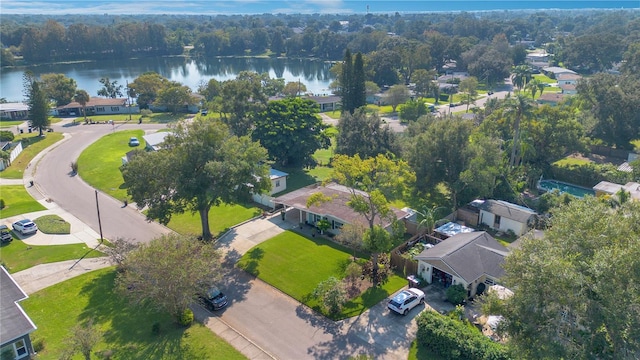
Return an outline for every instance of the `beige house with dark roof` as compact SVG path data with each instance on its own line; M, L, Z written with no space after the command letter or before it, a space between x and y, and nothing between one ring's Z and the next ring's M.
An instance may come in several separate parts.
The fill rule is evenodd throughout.
M86 115L89 116L103 115L124 114L137 114L140 112L139 107L135 105L128 107L126 98L109 98L91 97L89 101L85 105ZM56 108L57 115L62 116L74 116L78 117L83 116L83 106L77 102L72 102L70 103Z
M479 232L459 233L437 244L431 248L427 248L414 258L418 263L418 275L429 283L439 283L446 287L459 284L467 290L467 296L471 297L482 293L489 287L496 284L505 273L502 267L505 258L508 254L508 249L501 244L485 231Z
M308 186L278 197L273 200L274 204L284 206L285 210L285 215L287 220L314 226L322 219L329 221L330 227L327 231L332 234L338 234L344 224L360 223L364 225L368 226L367 220L361 215L357 213L346 204L351 198L350 189L344 186L332 183L325 186L317 185ZM314 193L321 193L332 200L308 206L307 201ZM394 214L397 219L403 219L411 215L402 210L392 208ZM378 216L375 223L387 229L391 224L389 220L382 219ZM365 192L358 191L361 195L368 196Z

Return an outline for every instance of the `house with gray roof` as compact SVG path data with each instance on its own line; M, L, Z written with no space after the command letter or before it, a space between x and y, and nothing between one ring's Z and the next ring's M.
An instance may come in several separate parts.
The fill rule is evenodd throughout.
M165 131L162 131L142 136L142 137L145 142L145 148L150 151L158 151L161 147L165 139L169 132Z
M287 220L314 226L321 220L327 220L331 226L327 231L332 234L338 234L344 224L350 224L359 223L368 227L368 223L364 216L355 212L347 203L351 200L352 196L351 189L335 183L331 183L324 186L315 184L307 187L302 188L278 197L272 201L277 205L282 205ZM307 205L308 199L316 193L321 193L325 198L330 200ZM404 219L412 215L408 212L403 210L392 208L393 213L397 219ZM381 219L378 215L375 222L376 224L388 229L392 223L387 219ZM369 196L366 192L356 190L360 195Z
M501 244L485 231L477 232L459 233L441 242L430 248L426 248L418 255L413 258L418 261L418 275L429 283L439 283L446 287L459 284L467 290L467 296L471 297L482 294L488 286L495 285L504 274L502 266L505 258L508 254L508 249Z
M478 224L483 224L495 230L501 231L506 233L512 231L515 235L520 236L529 231L535 223L537 215L535 211L529 208L515 204L500 200L475 200L468 205L478 209Z
M38 328L35 325L19 304L18 302L28 298L27 294L23 291L3 266L0 267L0 352L2 359L29 359L34 353L33 347L30 338L30 334Z

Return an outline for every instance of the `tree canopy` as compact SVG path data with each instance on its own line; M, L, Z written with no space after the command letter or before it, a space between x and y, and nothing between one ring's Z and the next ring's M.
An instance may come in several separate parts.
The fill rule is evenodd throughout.
M42 136L44 130L50 126L49 112L50 108L49 100L44 90L42 89L40 81L34 77L31 73L25 71L24 80L25 96L27 100L26 102L29 108L30 126L39 130L39 135Z
M326 131L328 127L317 116L318 106L314 101L300 98L288 98L281 100L270 101L264 111L255 116L255 127L252 133L254 140L259 141L268 151L271 158L283 166L305 166L315 164L312 155L317 149L325 149L329 147L330 141Z
M199 212L202 228L202 238L210 239L212 235L209 226L209 209L222 203L235 203L247 201L251 192L261 192L269 189L268 166L264 163L267 159L267 151L248 137L238 137L231 134L228 127L219 121L197 118L190 123L181 122L176 125L165 139L163 148L158 151L138 154L121 168L128 193L140 207L149 206L147 217L158 220L165 225L174 213L182 213L186 211Z
M582 200L575 200L566 205L552 211L551 225L541 239L525 238L518 249L514 249L505 262L505 284L515 290L514 295L506 301L504 313L509 342L524 359L574 358L621 359L636 359L640 354L640 289L636 281L640 278L640 216L640 202L627 202L616 208L611 208L607 203L595 198L588 197Z

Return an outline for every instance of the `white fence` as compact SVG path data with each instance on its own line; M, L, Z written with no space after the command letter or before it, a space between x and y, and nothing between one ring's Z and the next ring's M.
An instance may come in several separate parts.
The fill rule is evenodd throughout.
M264 194L253 194L252 197L253 201L264 206L266 206L272 209L275 209L275 205L273 201L274 197Z
M22 143L23 142L18 142L18 145L11 150L9 159L8 163L6 160L0 160L0 171L4 170L5 169L13 162L22 151L23 150Z

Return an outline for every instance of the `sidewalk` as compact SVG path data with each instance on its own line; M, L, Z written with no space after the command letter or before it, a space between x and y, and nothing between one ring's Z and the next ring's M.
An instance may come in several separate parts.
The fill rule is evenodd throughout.
M28 295L48 287L86 273L92 271L111 266L109 260L105 257L100 258L87 258L83 259L74 266L77 260L72 260L38 265L11 275L20 286Z

